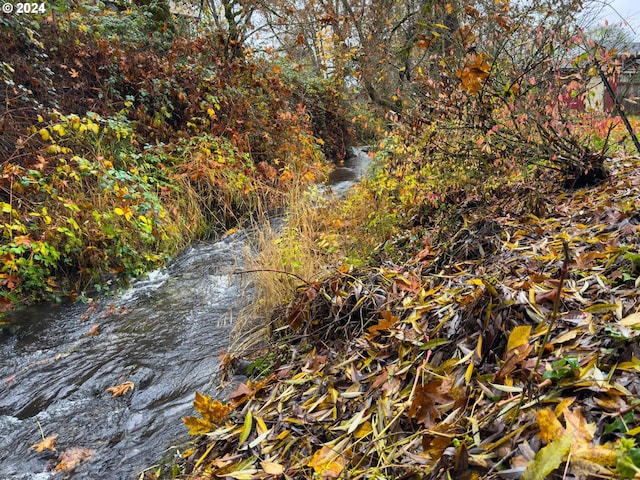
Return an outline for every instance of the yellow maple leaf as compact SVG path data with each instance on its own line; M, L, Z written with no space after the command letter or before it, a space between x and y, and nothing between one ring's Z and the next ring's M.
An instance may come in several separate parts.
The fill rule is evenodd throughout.
M537 412L536 416L540 430L539 436L546 445L564 436L566 432L564 428L561 424L552 410L547 408Z
M319 450L317 451L307 465L313 468L316 474L320 474L325 478L338 478L344 469L344 459L336 453L332 447L324 446Z
M324 478L338 478L344 469L345 463L344 450L349 440L350 439L344 439L335 445L329 444L316 451L307 465L313 468L315 473L320 475Z
M214 430L214 426L208 421L204 419L196 417L183 417L182 420L185 425L189 430L189 434L195 436L206 434L211 432Z
M58 434L50 436L43 439L41 442L31 445L30 449L35 449L39 453L45 450L57 451L56 450L54 443L58 436Z
M116 397L121 396L125 394L129 391L135 388L134 382L128 381L118 385L105 389L113 395L111 396Z
M231 405L222 403L218 400L212 400L211 396L207 395L203 395L198 392L196 392L194 403L194 408L206 419L213 423L217 423L227 417L227 416L233 408Z
M615 467L618 452L614 446L608 443L603 445L594 445L593 440L596 427L595 423L588 423L579 409L571 410L564 407L563 411L566 427L562 426L552 409L545 409L536 413L537 420L540 430L540 438L548 445L563 438L572 437L570 451L573 465L575 463L585 466L592 465L596 467Z
M197 435L209 433L214 430L214 425L225 419L229 413L233 410L233 406L229 404L223 404L218 399L214 400L208 395L203 395L196 391L195 395L194 406L195 409L203 418L193 417L185 417L181 419L189 429L189 435Z
M491 65L486 60L484 56L480 54L466 65L463 69L459 70L456 74L461 81L462 87L465 90L469 93L474 94L478 93L481 90L484 83L489 76Z

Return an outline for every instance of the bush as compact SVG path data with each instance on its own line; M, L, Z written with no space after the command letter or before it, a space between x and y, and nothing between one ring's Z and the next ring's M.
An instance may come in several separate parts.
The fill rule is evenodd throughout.
M289 186L317 181L326 171L320 140L315 137L306 107L280 74L266 63L257 64L248 56L227 60L219 54L216 35L195 37L160 29L152 33L142 27L152 20L146 7L118 11L106 9L100 2L71 7L65 2L52 3L50 16L1 18L0 43L7 46L1 67L0 91L6 99L0 153L3 159L0 187L1 222L0 233L0 296L20 299L52 298L64 293L75 295L103 286L113 278L126 279L161 264L191 239L218 234L257 212L282 205Z

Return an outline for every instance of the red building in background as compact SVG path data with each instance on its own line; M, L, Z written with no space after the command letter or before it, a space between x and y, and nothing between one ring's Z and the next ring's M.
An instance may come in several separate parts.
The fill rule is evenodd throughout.
M619 55L620 65L616 72L606 77L614 93L617 100L627 114L640 114L640 43L634 42L625 47L624 53ZM615 103L604 83L599 75L591 76L584 90L575 95L564 99L571 109L607 112L612 112L615 108ZM576 70L567 68L565 72L570 77Z

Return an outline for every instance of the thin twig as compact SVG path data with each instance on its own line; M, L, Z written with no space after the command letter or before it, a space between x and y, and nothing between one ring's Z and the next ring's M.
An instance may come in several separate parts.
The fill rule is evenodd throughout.
M556 295L554 299L553 308L550 319L548 328L545 333L543 340L540 346L537 360L534 368L531 374L537 372L539 366L544 352L544 349L547 343L552 330L558 317L559 303L564 283L568 274L570 261L571 261L570 256L569 246L566 240L563 240L563 247L565 258L560 271L560 278L558 283Z
M44 432L41 425L39 421L37 421L37 424L39 428L43 442L45 439L45 437Z
M551 331L552 331L558 316L560 298L569 269L570 260L570 255L569 246L566 240L563 240L564 260L560 272L560 277L558 282L557 291L554 299L553 310L551 314L548 327L546 331L542 342L540 345L538 355L535 366L529 373L529 380L531 383L533 375L537 372L543 356L545 347L548 341ZM524 390L516 407L516 413L511 420L509 426L511 427L514 423L524 402L525 397Z
M285 274L293 277L299 280L308 286L311 286L311 282L298 275L294 273L282 270L274 269L269 269L265 268L263 269L253 269L249 270L237 271L231 272L235 275L264 272L278 273Z

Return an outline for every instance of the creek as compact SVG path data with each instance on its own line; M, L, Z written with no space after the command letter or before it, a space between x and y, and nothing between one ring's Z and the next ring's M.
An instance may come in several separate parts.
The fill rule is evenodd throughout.
M55 478L128 480L137 478L166 452L171 452L188 437L180 417L194 415L192 404L195 390L214 395L219 356L226 351L236 315L253 299L250 278L232 273L243 268L243 251L248 243L248 232L238 232L220 240L196 243L174 259L166 268L151 273L122 292L84 304L42 304L9 312L0 322L0 480L41 480ZM368 154L355 148L353 157L335 168L326 187L340 196L364 174L369 162ZM69 473L53 472L60 452L85 452L91 456ZM43 436L57 435L54 452L47 450L37 453L31 446L42 441ZM133 390L114 398L107 388L133 381Z

